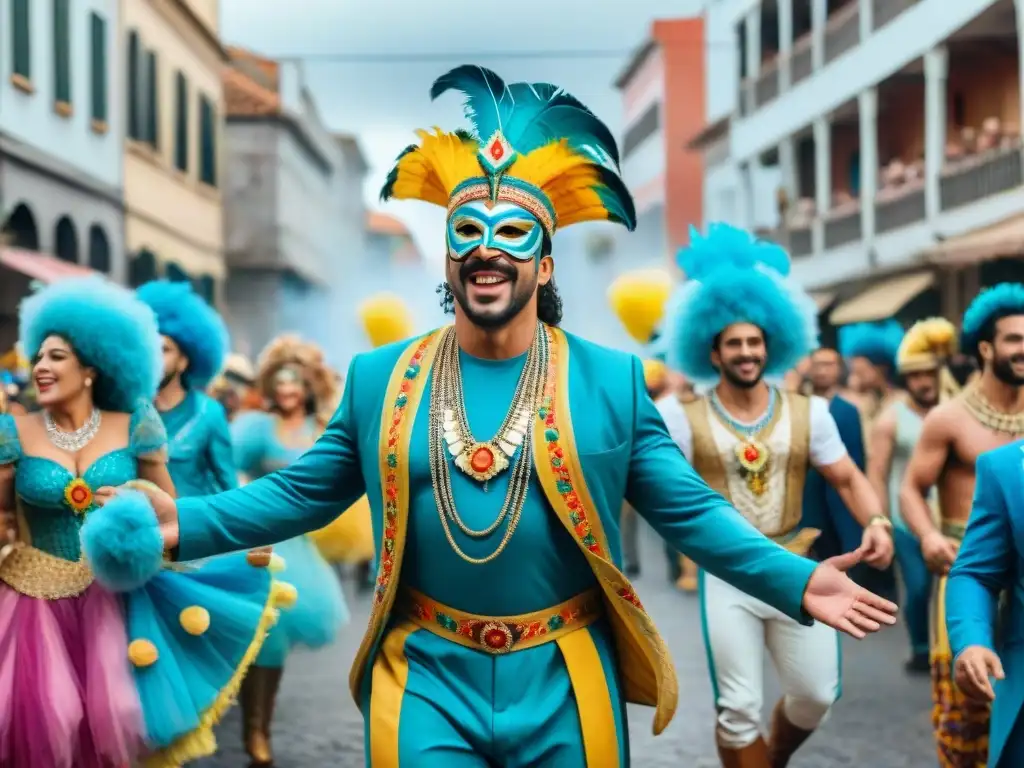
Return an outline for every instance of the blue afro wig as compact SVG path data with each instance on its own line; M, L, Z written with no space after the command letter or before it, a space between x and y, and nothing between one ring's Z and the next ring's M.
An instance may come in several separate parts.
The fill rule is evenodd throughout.
M758 326L764 332L767 345L766 376L780 376L793 367L816 346L818 336L817 307L808 295L786 280L790 269L789 259L782 247L758 240L747 232L725 224L711 224L705 236L691 228L691 245L680 251L677 262L688 278L668 303L666 333L671 338L666 344L670 364L697 384L709 384L718 380L719 372L711 362L710 355L719 334L731 325L744 322Z
M1016 283L1002 283L980 292L970 304L963 318L961 341L961 349L968 354L977 354L978 344L983 340L990 340L993 329L994 322L1002 318L1014 315L1024 315L1024 285Z
M220 372L229 350L229 337L227 329L221 317L203 298L196 294L189 283L160 280L147 283L137 290L138 297L152 309L156 316L160 333L173 339L190 363L182 379L186 387L202 389Z
M861 357L876 365L886 365L893 369L896 365L898 350L905 334L901 325L895 319L879 322L867 322L843 326L838 329L838 345L841 356L846 359Z
M57 335L65 339L83 364L95 369L94 398L97 407L106 410L131 413L142 403L151 401L157 392L163 368L160 336L153 312L129 290L98 276L69 278L45 287L23 301L20 307L20 339L27 358L33 359L48 336Z

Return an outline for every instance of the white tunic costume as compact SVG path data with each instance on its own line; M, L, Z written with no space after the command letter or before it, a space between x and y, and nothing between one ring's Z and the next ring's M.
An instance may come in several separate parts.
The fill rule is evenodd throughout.
M759 531L795 551L805 555L818 532L799 529L804 481L809 466L828 466L848 455L825 399L776 392L775 411L751 441L747 436L751 427L719 413L706 396L686 405L671 396L656 403L673 439L708 484L723 494ZM717 735L720 744L733 750L748 746L759 738L764 685L763 668L765 650L771 655L784 691L785 716L793 725L808 731L816 729L840 694L841 680L838 632L820 623L805 627L758 600L744 594L710 574L702 573L700 581L702 624L718 714ZM756 465L762 451L770 458L760 472L751 473L748 468Z

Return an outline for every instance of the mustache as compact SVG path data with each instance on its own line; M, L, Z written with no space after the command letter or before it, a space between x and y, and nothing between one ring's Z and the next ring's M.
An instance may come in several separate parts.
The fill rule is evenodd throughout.
M517 273L514 267L499 259L487 261L477 258L471 258L462 264L459 271L459 277L461 282L465 282L478 272L495 272L500 274L511 282L516 279Z
M740 358L736 358L731 361L731 365L737 366L749 363L760 365L762 365L764 361L763 358L757 357L742 357Z

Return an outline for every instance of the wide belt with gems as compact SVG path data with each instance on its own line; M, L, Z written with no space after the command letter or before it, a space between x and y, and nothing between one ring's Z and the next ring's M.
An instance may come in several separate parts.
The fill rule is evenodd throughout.
M591 624L603 615L603 603L599 589L590 590L548 609L516 616L488 617L468 613L445 606L412 589L403 589L399 599L399 610L412 622L436 635L470 648L492 654L504 654L554 641L567 634Z

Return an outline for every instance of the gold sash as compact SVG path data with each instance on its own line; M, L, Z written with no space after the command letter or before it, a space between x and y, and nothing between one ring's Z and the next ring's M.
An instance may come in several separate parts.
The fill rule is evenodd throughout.
M678 683L667 648L627 578L614 566L599 514L581 472L569 406L569 346L563 331L549 327L551 346L548 387L534 423L535 464L544 492L556 515L584 553L602 589L607 617L615 635L626 701L655 706L654 733L661 733L671 720L677 705ZM368 628L350 672L350 689L357 702L368 662L384 631L395 604L404 550L409 510L409 445L416 414L421 402L441 333L437 331L411 343L401 356L392 373L385 398L385 409L381 418L379 457L384 515L384 529L375 595Z

